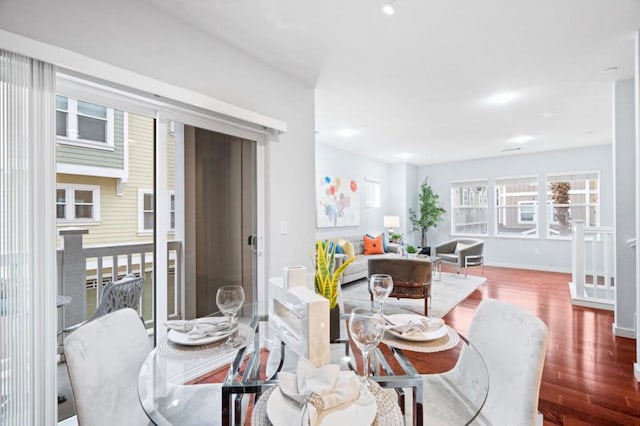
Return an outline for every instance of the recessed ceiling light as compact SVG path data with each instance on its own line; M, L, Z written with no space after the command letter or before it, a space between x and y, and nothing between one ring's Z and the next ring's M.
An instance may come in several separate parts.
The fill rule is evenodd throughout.
M519 147L516 147L512 148L503 148L502 147L501 152L506 152L519 151L523 148Z
M413 154L408 152L397 153L396 156L398 158L405 159L409 158L413 156Z
M543 112L541 115L545 118L550 118L555 116L555 113L549 112Z
M395 3L395 0L386 0L385 4L382 6L382 10L384 14L390 16L395 14L395 9L393 3Z
M609 67L604 70L605 73L614 73L618 71L618 67L616 66L611 66L613 67Z
M521 135L519 136L514 137L508 140L511 142L516 143L525 143L535 139L535 137L530 135Z
M338 130L336 133L338 136L346 138L349 138L359 133L359 131L354 129L348 128L345 128Z
M490 105L503 105L511 102L518 98L519 94L516 92L499 92L487 98L484 102Z

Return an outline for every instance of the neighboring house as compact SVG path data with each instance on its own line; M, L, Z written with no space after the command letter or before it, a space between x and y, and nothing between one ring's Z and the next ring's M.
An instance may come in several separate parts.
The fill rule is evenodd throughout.
M154 120L151 118L69 98L58 96L56 104L57 130L57 204L56 213L58 229L73 227L87 228L89 232L83 239L84 246L105 246L118 244L152 242L153 208ZM169 131L168 144L168 178L171 201L171 229L174 225L174 144L173 133ZM57 244L61 247L61 237Z

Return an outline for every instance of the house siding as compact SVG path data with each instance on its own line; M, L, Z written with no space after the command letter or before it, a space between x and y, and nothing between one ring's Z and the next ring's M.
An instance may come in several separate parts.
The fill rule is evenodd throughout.
M66 144L58 141L56 154L58 163L119 169L124 169L124 150L123 111L119 110L114 110L114 150L95 149L88 147Z
M90 231L84 237L84 246L100 246L116 244L152 242L152 233L138 233L138 188L153 189L154 133L154 119L130 113L128 121L129 167L129 177L121 195L116 194L116 179L76 175L62 174L57 175L57 183L88 184L100 186L100 201L101 205L100 220L99 224L77 224L58 226L58 230L70 226L86 228ZM173 136L169 135L168 139L169 163L169 189L175 189L174 140ZM60 237L57 246L63 246ZM173 239L173 233L169 233L169 238ZM123 135L121 126L120 138ZM95 164L100 166L104 164Z

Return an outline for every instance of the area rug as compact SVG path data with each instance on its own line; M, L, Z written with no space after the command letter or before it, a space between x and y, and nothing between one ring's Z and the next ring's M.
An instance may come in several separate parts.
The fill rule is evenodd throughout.
M443 273L440 281L432 280L431 297L431 305L429 308L429 316L441 318L478 288L486 280L484 277L472 276L466 277L462 274ZM342 288L342 297L347 301L352 302L358 300L365 302L370 300L366 278L358 281L344 285ZM424 314L424 301L421 299L399 299L391 298L384 302L391 307L400 307L420 314Z

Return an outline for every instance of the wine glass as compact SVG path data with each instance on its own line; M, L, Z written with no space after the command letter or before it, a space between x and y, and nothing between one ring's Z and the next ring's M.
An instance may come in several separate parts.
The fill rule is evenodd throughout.
M216 303L221 312L229 319L229 326L228 328L229 334L223 346L228 347L234 347L236 342L232 336L232 328L233 320L237 312L243 305L245 297L242 286L238 285L229 285L218 288L216 296Z
M387 274L374 274L370 276L369 284L369 288L373 296L374 307L375 306L379 307L379 311L382 313L384 299L388 297L391 293L393 289L393 281L391 276Z
M363 391L367 391L367 378L369 370L369 355L370 351L376 348L383 336L385 328L384 320L380 312L369 308L356 308L351 312L349 320L349 332L355 344L362 353L363 373L361 378Z

